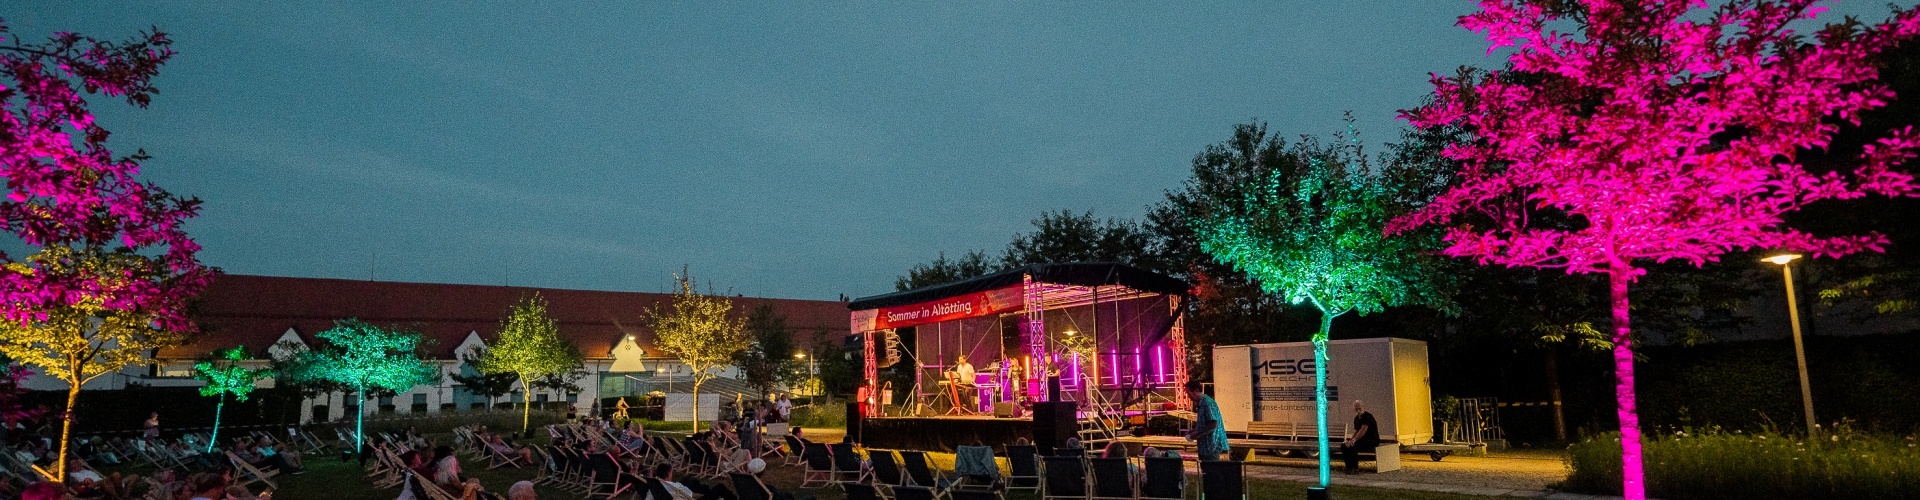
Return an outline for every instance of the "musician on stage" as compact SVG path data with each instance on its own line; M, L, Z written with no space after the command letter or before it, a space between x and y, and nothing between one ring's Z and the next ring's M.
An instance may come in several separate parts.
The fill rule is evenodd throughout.
M955 367L951 374L954 378L954 383L959 399L955 404L964 407L970 411L975 411L978 404L978 396L976 392L976 369L969 363L966 355L958 355Z

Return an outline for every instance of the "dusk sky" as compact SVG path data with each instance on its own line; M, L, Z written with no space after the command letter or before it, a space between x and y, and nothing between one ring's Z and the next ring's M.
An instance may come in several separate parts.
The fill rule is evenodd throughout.
M1254 117L1287 136L1336 132L1347 109L1374 150L1400 133L1395 110L1414 106L1429 89L1426 73L1497 64L1479 35L1453 26L1472 1L1367 2L894 4L616 2L586 6L401 2L338 3L6 2L0 11L15 35L33 42L61 29L119 41L153 25L170 34L179 53L155 81L162 91L146 111L98 95L91 100L118 153L146 150L145 179L206 200L202 216L189 225L207 263L244 274L529 286L660 292L684 265L719 289L752 296L821 299L891 292L895 276L943 251L999 250L1043 211L1066 209L1134 219L1186 177L1192 155ZM1877 2L1849 2L1834 9L1879 22L1888 10Z

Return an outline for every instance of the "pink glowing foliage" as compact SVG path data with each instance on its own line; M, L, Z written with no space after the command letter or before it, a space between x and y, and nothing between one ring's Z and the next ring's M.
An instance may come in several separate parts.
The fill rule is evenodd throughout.
M1610 274L1625 495L1632 499L1644 498L1630 346L1627 287L1650 261L1684 260L1699 266L1729 251L1758 248L1800 251L1827 257L1881 250L1889 241L1881 234L1821 237L1784 227L1782 215L1818 200L1920 195L1914 176L1894 170L1920 150L1920 134L1911 127L1895 130L1867 147L1852 172L1812 173L1796 162L1796 152L1826 147L1838 128L1832 118L1858 124L1861 111L1882 106L1895 96L1877 78L1873 55L1920 32L1920 14L1908 9L1880 25L1832 24L1807 39L1786 26L1819 13L1814 0L1741 0L1711 9L1701 1L1582 2L1557 13L1521 0L1481 0L1481 12L1460 18L1460 26L1486 34L1492 48L1515 47L1508 69L1481 76L1434 77L1435 101L1401 115L1417 127L1464 126L1477 140L1448 147L1444 154L1463 163L1454 186L1426 207L1388 224L1389 233L1429 224L1448 224L1445 253L1493 265L1565 268L1571 273ZM1579 26L1575 33L1555 31L1550 26ZM1546 212L1567 217L1535 217Z
M136 179L144 153L118 158L104 145L110 133L95 122L85 97L91 93L125 99L128 104L145 108L155 90L150 81L174 53L165 34L155 30L127 42L103 41L71 33L56 33L44 43L21 44L0 19L0 67L6 72L0 82L0 175L5 177L7 193L0 201L0 227L41 252L27 257L0 255L0 315L15 322L45 321L48 311L95 300L108 309L151 312L156 327L179 332L192 328L180 307L209 282L215 270L202 265L195 256L200 247L183 231L183 222L197 214L199 199L179 197Z

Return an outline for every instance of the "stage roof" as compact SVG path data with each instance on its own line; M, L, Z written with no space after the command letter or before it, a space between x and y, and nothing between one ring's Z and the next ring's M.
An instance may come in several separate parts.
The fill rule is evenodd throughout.
M1024 275L1031 275L1035 282L1084 286L1098 286L1119 285L1145 292L1184 295L1190 287L1183 280L1122 264L1107 262L1082 263L1033 264L970 279L904 291L856 299L848 303L848 309L856 311L922 303L1022 284Z

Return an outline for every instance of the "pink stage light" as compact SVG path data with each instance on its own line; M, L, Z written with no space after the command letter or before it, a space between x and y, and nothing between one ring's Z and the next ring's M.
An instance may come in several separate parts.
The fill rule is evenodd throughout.
M1155 364L1156 368L1155 372L1158 376L1158 384L1164 386L1166 383L1166 373L1164 369L1163 356L1164 346L1157 345L1154 351L1155 355Z

